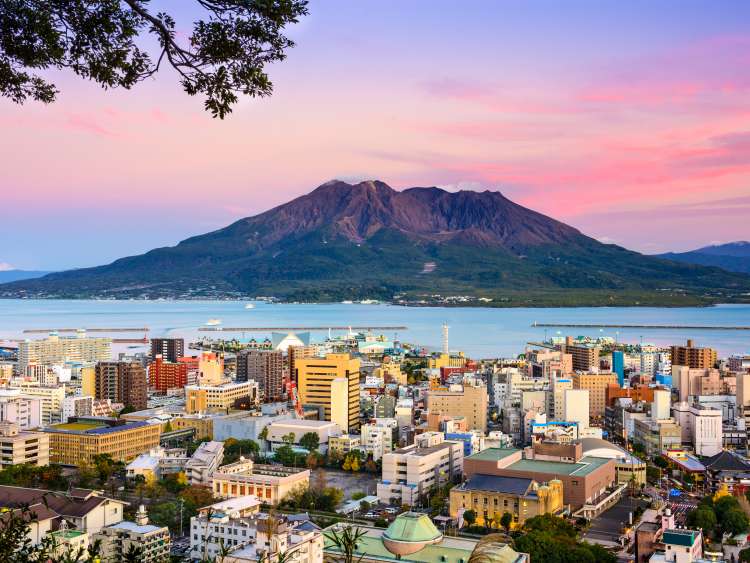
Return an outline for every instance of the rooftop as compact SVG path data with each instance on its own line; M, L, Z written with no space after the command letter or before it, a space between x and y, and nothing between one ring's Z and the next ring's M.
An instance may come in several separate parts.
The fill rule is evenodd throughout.
M696 530L682 529L667 529L663 535L663 543L667 544L684 546L687 547L691 547L699 536L700 532Z
M459 487L460 490L470 490L499 492L517 495L527 495L534 481L527 478L509 477L479 474L475 474Z
M465 458L468 460L489 461L498 461L520 451L515 448L489 448Z
M139 525L134 522L126 521L122 521L118 523L107 527L109 528L125 530L143 534L149 533L162 530L166 530L166 528L148 524L144 525Z
M547 461L531 459L523 459L516 462L506 468L511 470L544 473L553 475L584 476L588 475L600 467L611 461L610 459L585 456L579 462L573 463L553 461Z

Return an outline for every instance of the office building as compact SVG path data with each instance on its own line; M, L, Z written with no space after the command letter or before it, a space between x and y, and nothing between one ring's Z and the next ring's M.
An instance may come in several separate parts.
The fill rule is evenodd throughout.
M573 389L585 390L589 390L589 418L596 420L603 419L606 403L607 386L619 383L617 374L611 373L607 374L581 373L575 373L572 375Z
M28 464L38 466L49 465L49 438L46 433L21 430L17 424L9 422L0 422L0 469L13 465Z
M153 361L159 356L161 356L165 362L176 363L178 359L184 356L184 339L180 338L151 338L151 344L150 357Z
M283 420L276 420L267 426L267 436L266 440L270 445L273 450L287 443L285 437L292 436L292 445L300 445L300 440L307 434L311 433L318 435L319 447L319 451L324 454L327 451L329 439L334 436L340 436L342 433L341 428L338 423L318 420L296 419L287 419Z
M377 485L377 495L381 503L415 505L420 497L434 488L445 484L463 474L463 443L442 441L442 434L434 433L439 436L432 445L422 447L416 444L404 447L383 455L382 462L382 479Z
M284 370L284 361L283 352L278 351L245 349L237 354L237 381L254 381L258 383L261 396L264 402L273 402L281 399L284 392L283 376Z
M147 374L143 366L137 362L99 362L95 368L95 399L108 399L114 403L122 403L137 410L147 409Z
M695 454L700 456L711 457L723 451L723 433L722 414L720 410L709 408L702 408L681 402L673 405L674 421L682 431L680 435L682 443L692 443Z
M116 461L129 462L140 454L158 446L161 430L161 425L142 422L128 422L120 419L92 417L88 418L71 418L67 423L54 425L43 430L49 434L50 444L50 463L79 466L83 463L92 463L95 455L108 454Z
M454 417L465 417L469 430L478 430L485 434L487 429L488 405L487 387L479 381L466 381L461 385L452 385L448 390L434 389L427 391L425 402L426 409L432 414L439 414Z
M309 486L310 470L276 466L255 464L252 460L241 458L236 462L222 466L212 474L212 488L215 498L233 498L254 495L261 501L274 506L295 488Z
M230 412L230 410L244 406L248 408L258 403L258 384L254 381L227 383L209 385L189 385L185 387L186 400L185 409L186 414Z
M183 389L187 384L188 366L184 363L170 361L166 360L160 355L156 355L154 359L148 366L148 375L149 387L158 393L165 394L171 389Z
M61 337L55 333L51 333L48 338L37 340L24 340L18 344L18 369L22 374L30 364L46 365L63 364L70 362L91 362L106 361L111 359L111 338L90 338L86 336L85 331L79 331L75 337Z
M685 346L672 346L670 356L672 366L684 366L695 369L706 369L713 368L717 361L717 353L715 349L709 348L696 347L692 339L688 339Z
M289 346L287 349L287 357L290 380L297 384L297 361L300 360L313 358L317 356L317 348L314 346L306 345L299 345L297 346Z
M349 354L329 354L324 358L303 358L295 361L295 367L299 398L302 405L312 405L322 407L325 419L337 423L345 434L359 429L360 423L360 360L351 358Z
M617 382L620 387L624 387L625 379L625 356L623 351L619 350L612 351L612 371L617 377Z

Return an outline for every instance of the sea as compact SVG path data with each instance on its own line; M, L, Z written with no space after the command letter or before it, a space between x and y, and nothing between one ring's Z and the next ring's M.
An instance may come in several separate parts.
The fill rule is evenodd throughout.
M610 336L619 342L669 345L693 339L697 345L715 347L722 358L734 354L750 354L750 330L655 328L540 328L534 323L701 326L750 326L750 305L730 304L696 308L663 308L651 307L609 308L603 307L547 308L406 307L383 304L275 304L266 302L137 300L0 300L0 343L11 344L19 339L44 337L43 333L24 333L25 329L148 328L148 332L102 334L119 338L182 337L188 342L207 336L218 338L260 339L270 336L270 330L255 330L251 327L404 326L398 330L373 330L386 337L436 350L441 348L443 323L449 326L449 348L475 358L514 357L523 352L528 342L538 342L553 336ZM221 327L248 327L246 331L235 333L209 333L198 331L210 321ZM313 341L324 341L330 332L324 328L310 333ZM146 351L145 345L131 344L117 345L132 352ZM341 334L346 330L332 330L332 335Z

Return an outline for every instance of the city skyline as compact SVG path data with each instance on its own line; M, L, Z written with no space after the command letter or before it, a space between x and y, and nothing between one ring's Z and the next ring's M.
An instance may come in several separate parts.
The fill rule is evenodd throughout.
M679 2L614 4L573 3L562 13L554 3L479 3L470 11L440 2L429 12L413 4L312 3L309 15L289 33L297 43L286 61L269 69L276 90L271 98L242 101L226 121L213 120L203 111L200 99L187 97L168 73L130 91L107 91L67 74L53 75L63 93L53 105L0 103L0 124L18 133L0 138L6 162L3 201L13 212L0 227L5 244L0 254L0 268L61 269L95 265L176 242L260 212L305 193L329 179L380 179L398 189L435 184L450 189L495 189L519 203L567 223L600 240L647 253L687 250L708 244L748 238L739 218L750 209L750 105L748 101L750 36L745 30L750 7L737 3Z

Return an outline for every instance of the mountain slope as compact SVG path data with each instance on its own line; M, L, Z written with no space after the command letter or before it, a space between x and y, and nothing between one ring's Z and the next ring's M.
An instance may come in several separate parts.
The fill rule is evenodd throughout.
M333 180L310 193L258 215L239 220L225 228L185 240L173 247L157 248L145 254L121 259L105 266L51 274L41 279L0 285L0 296L137 297L272 295L290 300L331 300L375 297L390 299L396 292L414 296L428 293L479 295L518 302L517 295L547 295L546 304L565 303L568 295L580 295L583 302L622 303L614 296L627 294L632 302L670 302L669 297L704 299L708 290L713 298L724 299L750 291L750 277L640 255L617 246L602 244L569 226L512 202L497 192L449 192L436 188L412 188L397 192L380 181L364 182L354 185ZM542 303L536 298L523 304Z
M29 279L38 278L51 273L47 271L19 270L15 269L13 270L0 270L0 284L10 282Z
M750 274L750 242L746 241L738 241L719 245L713 245L700 248L692 251L681 253L667 253L658 256L675 261L706 266L718 267L728 271Z

